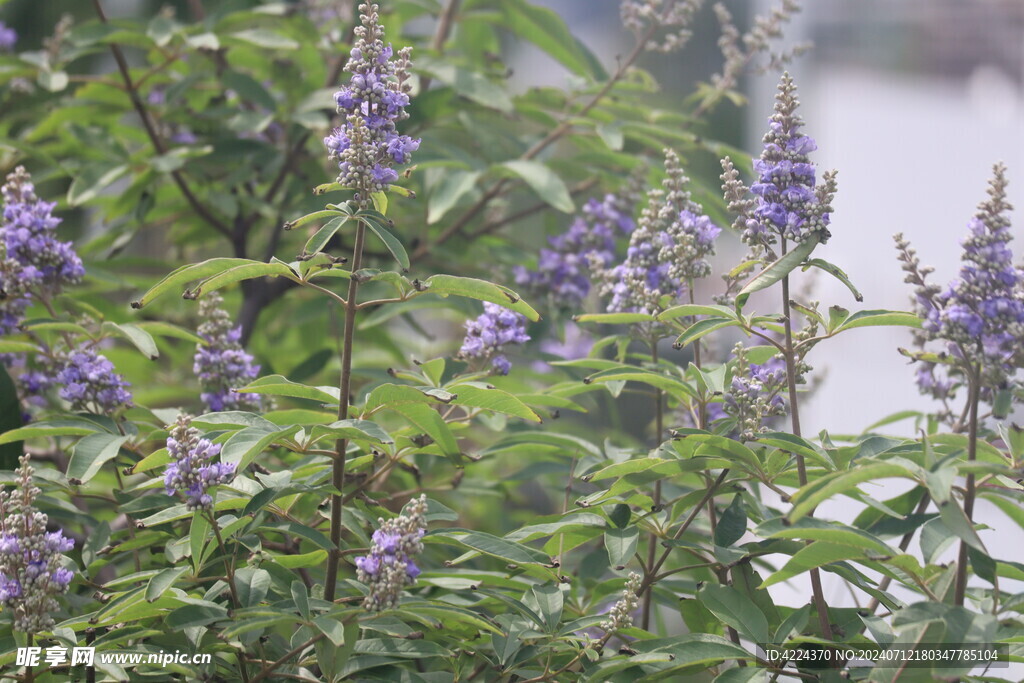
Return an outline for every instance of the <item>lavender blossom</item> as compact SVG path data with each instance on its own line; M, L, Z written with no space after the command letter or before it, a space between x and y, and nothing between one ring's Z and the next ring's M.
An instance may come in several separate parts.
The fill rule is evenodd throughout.
M205 320L199 327L197 331L207 344L196 347L193 370L202 385L201 397L208 411L213 412L233 410L259 411L264 407L262 398L259 394L239 393L234 390L246 385L258 376L260 365L253 365L253 357L243 349L240 343L241 327L233 327L229 315L221 306L224 299L214 291L204 296L200 303L200 314Z
M210 510L213 506L213 498L209 491L210 487L228 483L234 478L236 465L232 463L214 463L210 461L221 452L221 446L200 437L199 429L191 427L191 417L182 414L170 430L170 434L166 442L167 449L173 460L168 466L164 475L165 489L168 495L183 494L188 510Z
M412 153L418 149L421 140L398 134L396 124L408 118L405 108L409 103L409 55L412 48L403 48L393 61L393 48L383 43L384 30L379 22L378 5L374 3L362 3L359 7L362 26L353 29L358 38L345 69L353 74L349 82L334 95L339 113L343 115L343 125L323 140L331 159L339 159L339 184L356 190L358 199L365 201L370 193L384 190L399 177L392 165L409 163Z
M1004 388L1020 364L1024 337L1024 271L1014 266L1012 253L1008 244L1012 239L1007 212L1012 208L1006 201L1005 166L995 165L988 192L989 199L981 203L975 216L969 223L969 234L962 243L963 251L960 276L941 291L926 284L919 274L916 300L924 320L923 333L926 339L947 342L955 361L979 366L986 389ZM948 393L948 387L927 376L920 378L922 388L930 393ZM911 271L917 265L906 262L914 254L906 250L906 243L898 236L898 243L904 247L903 259Z
M728 156L723 160L725 192L731 210L739 215L734 227L741 231L743 241L749 245L768 248L779 239L801 242L813 238L824 244L830 236L829 227L832 200L836 189L835 172L824 173L822 185L816 186L815 165L809 161L809 153L818 148L812 137L799 133L804 121L794 112L799 105L794 84L788 73L784 73L778 87L774 114L769 118L769 132L763 137L764 145L761 157L753 163L758 180L748 189L755 199L745 198L746 191Z
M626 258L621 264L609 269L599 259L591 258L591 264L602 284L600 291L603 296L610 296L608 311L655 313L663 308L662 298L678 299L696 278L706 277L711 269L706 257L714 253L714 242L721 229L712 223L697 203L692 201L686 187L688 180L683 173L676 152L666 149L665 154L666 179L663 190L657 189L648 192L648 204L642 213L636 229L632 232Z
M86 411L92 409L108 415L133 406L132 394L126 388L130 386L116 371L113 364L104 356L98 353L90 346L83 346L64 355L55 381L62 386L59 392L60 397L70 403L72 410Z
M18 487L14 492L0 491L0 604L13 613L14 628L25 633L34 634L52 629L55 622L50 614L59 608L55 597L66 592L74 573L63 566L63 553L74 549L74 540L64 537L62 530L47 532L48 516L34 508L34 503L40 491L32 482L33 469L29 464L29 455L23 455L19 460Z
M0 221L0 334L9 334L14 331L33 295L51 297L59 293L65 285L76 283L84 276L84 268L71 243L55 239L55 230L62 220L51 215L56 203L43 202L36 196L30 174L20 165L7 178L2 190L4 204L2 221Z
M0 52L9 51L13 50L18 38L16 31L12 28L8 27L4 22L0 21Z
M589 293L591 286L589 273L591 260L610 268L615 259L615 241L618 234L629 235L636 226L632 218L632 203L628 197L622 198L613 194L606 194L602 201L592 197L584 206L581 214L573 222L567 232L549 239L551 248L541 248L536 272L518 265L515 271L516 283L534 292L547 294L560 306L569 309L577 308Z
M355 557L358 580L368 585L369 592L362 605L369 611L379 611L396 607L402 590L408 585L412 585L421 571L413 559L423 551L422 539L426 530L427 501L424 494L417 499L412 500L398 517L389 520L379 519L379 528L373 533L369 555Z
M734 351L737 361L729 391L725 395L724 411L736 419L738 432L743 440L752 440L756 434L765 430L764 423L767 418L786 414L786 402L781 394L786 389L786 362L776 355L762 364L751 364L747 361L745 349L741 344L737 344Z
M491 359L492 369L498 374L507 375L512 365L501 352L506 344L522 344L531 339L526 331L526 320L525 316L490 302L484 302L484 314L466 323L467 332L458 356L464 359L474 358Z

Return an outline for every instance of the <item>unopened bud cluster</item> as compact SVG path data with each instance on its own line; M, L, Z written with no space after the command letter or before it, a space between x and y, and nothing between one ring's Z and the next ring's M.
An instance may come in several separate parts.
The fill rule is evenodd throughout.
M59 606L54 597L66 592L74 573L63 566L64 560L62 554L73 549L74 541L64 536L62 531L47 531L48 515L35 509L34 503L40 491L32 482L33 469L29 464L29 456L23 455L19 461L17 488L13 491L0 491L0 604L12 613L16 630L32 634L51 630L55 624L51 615Z
M379 519L379 527L372 535L370 551L368 555L355 558L358 580L368 585L369 591L363 605L369 611L379 611L396 607L402 590L413 583L421 571L413 559L423 551L422 539L426 530L427 501L425 494L409 502L399 516L389 520Z
M620 7L620 14L623 25L638 36L646 36L645 50L666 53L680 50L692 36L691 25L695 16L704 4L703 0L622 0Z
M209 510L213 508L213 497L209 491L212 487L230 482L234 477L236 467L234 463L211 462L213 458L220 454L221 446L201 437L199 430L191 426L191 418L182 414L171 428L166 443L167 449L173 461L168 466L164 475L165 489L168 495L182 495L189 510L198 509Z
M752 364L748 361L745 349L742 344L737 344L734 350L736 362L730 387L725 396L725 412L736 419L738 432L742 440L751 440L759 433L765 431L765 419L786 414L786 402L782 395L787 383L785 361L776 355L762 364Z
M641 586L641 575L635 572L631 572L626 582L620 598L611 608L608 613L609 618L601 623L601 628L607 632L612 633L629 628L633 625L633 613L639 608L639 593Z

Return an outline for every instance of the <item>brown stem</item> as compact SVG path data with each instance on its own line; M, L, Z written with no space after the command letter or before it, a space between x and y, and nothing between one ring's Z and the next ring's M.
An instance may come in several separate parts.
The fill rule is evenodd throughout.
M789 279L788 275L782 278L782 289L785 341L785 359L787 367L786 375L790 408L792 432L796 436L801 436L801 432L796 384L797 364L793 347ZM827 605L824 598L819 570L815 568L810 570L813 599L823 637L829 640L833 640L832 630L829 621ZM808 482L806 464L803 456L795 453L800 487L806 486ZM785 238L781 242L781 251L784 256L788 250Z
M980 370L976 365L972 365L968 374L970 415L968 425L968 462L976 461L978 430L978 405L980 401ZM962 540L960 544L954 598L954 605L963 606L966 592L968 556L968 544ZM971 472L967 474L966 491L963 502L964 512L970 523L973 523L973 512L976 493L975 473Z
M237 609L241 609L243 606L239 598L235 581L234 562L234 552L229 554L221 533L218 524L211 511L205 511L205 518L212 528L224 561L227 582L233 603ZM244 647L238 654L238 662L243 681L249 683L249 677L245 659Z
M654 393L654 406L656 433L655 438L655 450L660 447L662 435L664 429L663 420L663 412L664 406L663 393L661 389L656 389ZM652 607L653 591L648 591L644 594L642 616L642 628L648 631ZM646 566L649 573L653 567L655 562L657 548L657 534L652 530L650 537ZM656 513L660 511L662 498L662 483L660 479L655 480L652 511ZM658 340L656 336L650 341L651 355L656 371L659 358L658 347Z
M110 48L133 106L141 120L154 149L159 154L167 153L167 147L158 133L131 77L129 68L123 52L117 43L111 43ZM231 239L232 232L229 227L212 213L192 192L180 171L177 170L170 172L173 180L195 213L221 234ZM99 0L92 1L100 22L107 24L108 20Z
M278 659L261 669L253 678L250 683L257 683L262 680L293 657L299 654L308 647L314 645L325 636L322 634L318 634L305 642L297 646Z
M330 536L333 547L328 562L325 591L325 600L332 603L335 597L338 568L340 561L340 545L342 526L342 497L346 475L346 456L348 443L348 439L337 439L336 444L336 457L334 461L332 483L337 492L331 497L331 519ZM351 372L354 338L355 319L358 307L357 297L359 284L358 279L354 277L349 280L348 295L346 301L342 351L338 419L343 420L348 418L351 387ZM366 227L360 220L357 226L352 265L352 273L357 272L361 268Z

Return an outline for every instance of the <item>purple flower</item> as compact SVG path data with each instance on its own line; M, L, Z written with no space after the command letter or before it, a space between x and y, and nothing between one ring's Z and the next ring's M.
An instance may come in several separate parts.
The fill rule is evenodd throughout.
M71 404L72 410L87 410L94 409L101 413L111 414L133 405L132 394L126 389L130 385L116 372L112 363L105 356L98 354L92 346L83 346L65 356L61 367L56 376L56 382L61 385L59 396Z
M807 155L818 148L812 137L799 133L804 121L794 112L799 103L795 96L796 87L788 74L784 74L779 85L774 114L769 120L769 131L764 137L764 145L760 159L754 161L754 170L758 177L749 190L757 199L749 208L749 214L741 218L743 229L742 240L751 245L771 245L779 238L801 242L814 236L823 244L829 238L830 204L834 188L833 175L828 173L824 185L816 189L814 165L809 162Z
M7 26L4 22L0 21L0 51L12 51L17 41L17 34L14 29Z
M979 210L968 226L968 235L963 242L962 264L959 275L946 289L930 297L927 288L919 287L918 299L919 311L924 317L923 329L928 339L948 341L955 358L981 366L987 387L1002 387L1019 365L1024 334L1024 271L1014 266L1012 253L1008 245L1012 238L1008 213L1010 206L1005 200L1005 167L997 164L990 184L989 199L979 205ZM925 365L918 372L918 382L923 392L942 398L950 393L952 382L935 378L933 366Z
M422 539L425 533L427 504L425 495L408 503L401 515L389 520L380 520L380 527L372 534L369 555L354 558L358 579L368 585L369 592L363 604L366 609L372 611L394 608L404 587L413 584L421 571L412 559L423 551Z
M73 549L74 541L64 537L62 531L47 532L48 516L34 508L34 503L40 491L32 482L33 470L29 464L29 458L26 454L20 460L21 465L18 471L18 489L12 492L0 491L0 604L13 614L15 629L31 634L51 630L55 624L51 614L60 607L54 598L66 591L74 575L72 571L62 566L64 559L62 553Z
M201 437L199 431L191 426L191 419L183 414L171 428L166 443L168 451L173 460L168 466L164 474L165 491L170 495L181 494L185 499L187 508L191 510L201 509L208 510L213 507L213 498L208 492L211 487L228 483L234 478L236 467L234 463L211 462L212 459L220 454L221 446Z
M199 380L202 390L201 397L208 411L213 412L237 410L260 411L263 407L263 401L259 394L239 393L234 390L246 385L258 376L260 365L253 365L253 357L243 349L240 343L241 328L233 326L228 313L222 308L223 300L217 292L204 295L200 303L200 314L205 320L196 331L207 343L196 347L193 370Z
M531 339L526 331L526 317L491 302L485 302L483 314L465 324L467 332L458 356L464 359L474 358L491 359L492 367L497 374L506 375L512 366L505 356L500 353L505 345L512 344L522 344Z
M591 286L589 273L591 259L610 267L615 258L615 239L619 234L629 235L635 227L632 217L632 203L613 194L608 194L601 200L592 197L583 207L582 212L573 222L567 232L549 239L551 248L541 248L536 271L530 271L523 267L517 267L515 273L517 283L535 292L547 294L559 306L568 309L577 309L589 292Z
M724 413L736 418L740 437L745 440L751 440L758 432L763 431L766 419L785 414L787 407L781 392L785 389L787 380L787 370L785 361L780 357L776 356L769 359L762 364L749 364L746 359L746 353L741 344L737 344L733 352L737 359L729 389L725 395L724 405L720 406ZM711 406L717 404L709 404L708 418L711 422Z
M409 163L412 153L418 149L420 141L398 133L396 124L409 117L405 110L409 103L409 48L402 49L395 61L393 49L383 42L384 31L380 24L377 3L369 3L360 6L362 25L354 28L358 39L345 69L353 74L348 84L333 95L338 111L343 117L342 126L323 140L331 159L338 159L340 173L337 180L340 184L357 190L360 195L384 190L399 177L391 165Z

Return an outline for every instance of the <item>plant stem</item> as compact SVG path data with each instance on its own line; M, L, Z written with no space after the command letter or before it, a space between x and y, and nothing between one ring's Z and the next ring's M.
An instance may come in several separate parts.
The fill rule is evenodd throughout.
M206 511L205 516L213 531L224 560L227 583L236 609L241 609L243 606L239 598L235 582L234 561L234 552L229 554L216 520L211 511ZM249 677L245 660L244 648L237 656L239 666L243 681L249 683Z
M656 432L655 439L655 449L659 449L664 427L663 423L664 419L663 411L664 407L663 393L661 389L656 389L654 395L655 404L654 408ZM644 594L642 616L642 629L649 630L652 607L653 591L648 591ZM650 573L656 560L657 544L657 534L652 531L649 542L647 560L647 568ZM660 510L662 497L662 484L660 478L654 483L653 502L653 507L652 511L656 513ZM655 334L650 342L651 356L656 371L659 359L657 338Z
M969 384L969 394L968 399L969 405L968 440L968 461L972 462L976 460L979 421L978 414L978 407L980 400L980 368L976 365L972 365L968 374ZM965 598L967 580L968 546L966 542L961 540L959 551L954 599L954 605L963 606ZM969 522L973 524L973 512L976 493L975 473L971 472L967 474L966 491L963 502L964 512Z
M334 461L332 483L338 493L332 494L330 538L333 546L329 556L324 597L328 602L334 602L338 569L340 561L340 545L342 526L343 491L345 484L348 439L337 439L336 444L336 457ZM354 277L349 280L348 296L346 300L341 363L340 392L338 415L339 420L347 419L349 411L349 396L351 392L351 372L354 338L354 326L358 305L357 298L359 281ZM366 227L360 221L357 226L352 264L352 273L357 272L361 268Z
M792 431L795 436L801 436L801 431L796 384L797 365L793 346L789 283L789 276L782 277L782 291L785 338L785 360L787 368L786 373L790 410ZM810 570L813 599L823 637L828 640L833 640L827 606L824 598L819 570L815 568ZM808 482L806 464L803 455L794 454L796 459L800 486L805 487ZM788 250L785 238L781 242L781 251L784 256Z
M315 644L320 640L326 636L319 634L294 648L277 660L261 669L250 683L257 683L267 677L270 673L307 648Z

